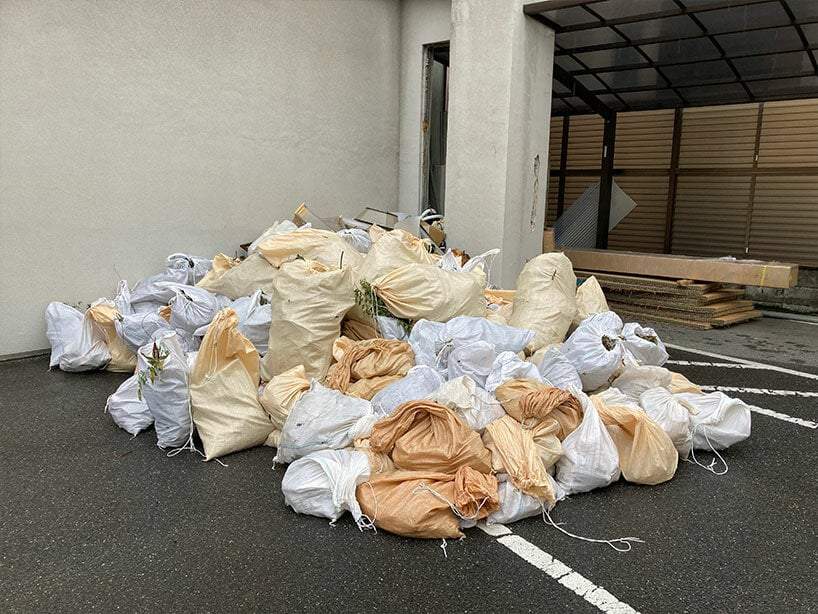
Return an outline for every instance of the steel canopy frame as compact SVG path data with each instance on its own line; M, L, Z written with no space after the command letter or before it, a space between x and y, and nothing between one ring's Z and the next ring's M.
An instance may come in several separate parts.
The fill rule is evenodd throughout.
M554 77L565 89L554 88L552 114L556 116L596 113L605 120L601 169L599 213L597 223L597 248L607 247L607 222L609 215L617 112L746 103L818 97L818 0L656 0L656 10L638 12L627 2L616 3L609 0L550 0L525 4L524 13L556 31Z

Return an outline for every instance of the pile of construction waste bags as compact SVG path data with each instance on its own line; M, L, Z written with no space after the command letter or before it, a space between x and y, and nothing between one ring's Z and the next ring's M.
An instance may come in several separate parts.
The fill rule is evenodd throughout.
M130 287L122 281L113 299L100 299L83 312L62 303L50 303L46 312L52 366L69 372L103 369L133 373L108 399L107 412L116 424L133 436L153 426L158 446L172 454L184 449L196 450L208 460L262 444L276 448L275 463L288 465L281 486L285 503L297 512L336 520L348 511L358 526L421 538L454 538L479 521L508 523L547 512L565 496L604 487L620 479L651 486L672 479L680 460L695 459L696 450L719 451L750 436L750 411L744 403L718 392L707 394L682 376L662 367L669 355L654 330L623 321L608 309L601 289L592 277L578 287L570 261L562 253L547 253L530 260L520 273L515 291L488 288L488 276L495 251L470 259L433 253L429 243L401 230L328 231L282 222L268 229L251 245L244 260L219 254L210 260L177 253L168 258L167 269ZM695 461L715 473L719 468Z

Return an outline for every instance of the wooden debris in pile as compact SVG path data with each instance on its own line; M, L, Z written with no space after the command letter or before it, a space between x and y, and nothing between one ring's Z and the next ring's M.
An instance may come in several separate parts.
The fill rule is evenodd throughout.
M682 325L702 330L732 325L761 317L761 312L753 308L752 301L744 299L744 288L713 282L704 282L687 279L677 280L577 270L576 274L578 278L596 277L604 291L609 307L625 319L645 319Z

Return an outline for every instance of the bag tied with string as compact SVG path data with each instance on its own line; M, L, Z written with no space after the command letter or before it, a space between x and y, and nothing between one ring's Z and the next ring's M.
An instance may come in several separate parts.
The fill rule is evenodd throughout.
M414 354L410 344L404 341L383 339L373 339L355 342L342 336L333 343L333 355L338 362L330 367L325 382L327 386L348 395L370 400L375 394L389 385L403 378L414 365Z
M555 421L559 427L555 433L560 440L564 439L580 425L583 415L583 410L579 399L570 392L527 379L513 379L495 389L495 394L507 413L521 423L530 428L543 421Z
M460 527L461 519L474 521L484 518L499 508L498 486L496 478L467 466L462 466L452 473L443 473L431 471L397 471L373 477L356 487L357 500L364 514L380 529L407 537L435 539L464 537Z
M349 511L358 525L361 526L362 513L355 495L357 485L369 479L370 471L369 460L364 452L345 450L320 450L312 453L295 461L288 466L281 484L281 489L284 496L285 503L298 513L327 518L334 522L340 518L345 511Z
M526 353L530 355L543 346L563 341L576 313L576 280L570 260L562 253L555 252L542 254L527 262L517 279L517 285L509 324L515 327L532 330L536 333L535 338L526 346Z
M424 264L408 264L390 271L374 280L371 285L375 293L394 316L411 320L425 319L444 323L457 316L483 316L485 312L485 302L483 292L486 282L485 274L480 270L469 272L459 272L445 271L434 265Z
M265 381L298 365L304 365L307 378L323 380L331 363L333 342L339 337L342 318L354 303L352 284L352 271L347 267L340 269L332 269L317 262L298 260L283 264L273 283L270 296L271 314L268 349L261 363L261 375Z
M139 349L137 371L140 384L140 393L153 417L158 447L163 449L180 447L191 441L193 426L191 416L187 359L177 334L172 331L160 332L155 339Z
M233 300L253 294L258 289L268 292L279 270L271 264L261 254L255 253L243 260L237 261L219 253L213 258L214 267L196 286L218 295L223 295Z
M273 425L258 401L259 355L252 343L238 331L239 317L233 309L228 308L219 312L208 329L200 347L195 364L190 375L190 389L193 419L202 441L206 461L234 452L263 444L273 429Z
M505 416L488 424L482 438L485 445L491 452L493 473L508 474L508 479L520 490L552 507L556 501L555 492L548 478L547 471L540 457L532 435L510 416Z
M269 416L274 427L280 431L283 427L288 415L296 401L310 388L310 380L306 378L306 373L303 365L299 365L272 378L264 387L259 397L260 404Z
M467 426L447 407L430 401L418 400L407 402L400 406L388 417L376 422L370 437L370 446L374 451L388 453L398 468L408 470L453 473L460 467L469 466L482 473L489 473L491 469L491 454L484 446L478 434Z
M647 414L635 407L620 405L609 405L597 394L591 398L617 449L622 476L628 481L639 484L654 485L664 482L672 478L676 470L679 456L672 441L659 425L649 418Z
M345 265L356 269L363 261L363 255L352 247L341 237L331 231L302 227L295 231L284 234L269 236L258 244L258 251L273 267L281 267L286 263L301 258L318 262L328 267L339 268Z

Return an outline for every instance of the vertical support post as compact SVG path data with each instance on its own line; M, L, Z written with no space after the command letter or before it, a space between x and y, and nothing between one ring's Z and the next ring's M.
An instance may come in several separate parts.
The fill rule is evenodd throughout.
M760 145L763 122L764 102L759 104L755 137L752 169L747 216L746 215L745 238L745 255L749 255L751 250L750 246L752 222L757 179Z
M561 142L561 150L558 183L557 205L556 212L556 220L561 216L564 210L566 182L566 177L568 150L570 122L570 116L564 116L563 120Z
M602 157L596 235L596 249L608 249L608 236L610 217L615 142L616 134L616 113L612 113L604 119L603 148Z
M677 107L674 114L674 121L671 156L668 185L668 192L666 212L664 243L664 253L671 253L672 247L673 228L678 180L678 169L683 116L683 110Z

